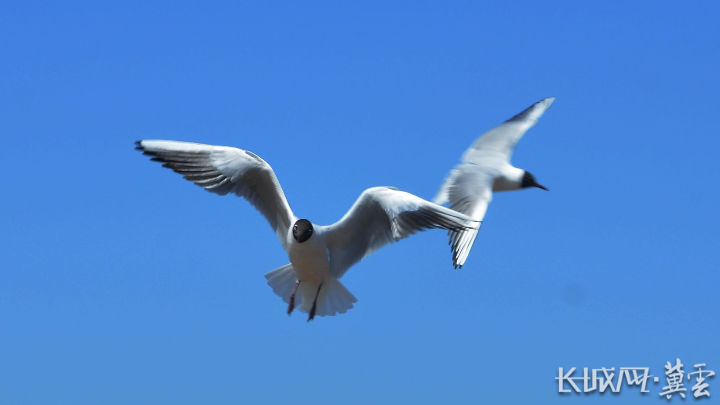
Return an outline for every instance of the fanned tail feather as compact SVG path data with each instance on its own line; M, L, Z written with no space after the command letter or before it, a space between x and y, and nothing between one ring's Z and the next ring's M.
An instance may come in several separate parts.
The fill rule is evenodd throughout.
M344 313L351 309L357 300L335 277L330 276L324 280L324 282L317 299L316 316L331 316ZM297 276L292 264L288 264L279 268L269 272L265 276L269 285L277 295L281 297L285 303L290 304L290 296L297 281ZM306 282L301 282L296 293L295 300L296 309L302 312L309 313L311 309L318 288L318 284Z
M316 316L332 316L344 313L353 308L354 304L357 300L335 277L330 276L325 281L318 297Z
M265 278L268 280L268 284L273 290L273 292L282 298L284 302L289 304L290 300L290 296L297 280L295 271L291 264L286 265L276 269L265 274Z

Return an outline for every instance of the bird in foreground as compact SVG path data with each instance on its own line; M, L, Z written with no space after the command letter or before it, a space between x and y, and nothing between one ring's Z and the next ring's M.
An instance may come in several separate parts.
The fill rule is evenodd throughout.
M536 187L547 191L547 188L539 184L530 172L514 167L510 162L512 153L517 143L529 128L535 125L540 116L547 110L554 101L553 97L541 100L503 123L482 134L464 154L460 162L449 174L443 183L434 201L437 204L449 204L452 209L465 214L475 220L482 222L494 191L508 191ZM479 227L471 229L449 230L450 243L453 249L453 266L462 268L479 231Z
M245 198L267 219L289 256L290 263L266 274L269 286L288 304L288 315L296 308L309 314L308 322L316 316L330 316L350 310L357 300L338 280L351 267L365 257L384 246L422 230L436 228L459 232L479 226L479 222L471 220L462 214L391 187L376 187L365 190L344 217L333 225L321 226L295 216L270 165L254 153L236 148L185 142L158 140L144 140L136 142L136 148L189 180L211 192L221 195L232 193Z

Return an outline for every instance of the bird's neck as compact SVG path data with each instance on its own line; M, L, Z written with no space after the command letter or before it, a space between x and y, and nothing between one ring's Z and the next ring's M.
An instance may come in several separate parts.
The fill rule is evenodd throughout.
M525 170L517 168L508 164L502 171L502 175L498 177L495 181L493 185L493 192L502 191L508 191L517 190L521 189L522 180L525 172Z

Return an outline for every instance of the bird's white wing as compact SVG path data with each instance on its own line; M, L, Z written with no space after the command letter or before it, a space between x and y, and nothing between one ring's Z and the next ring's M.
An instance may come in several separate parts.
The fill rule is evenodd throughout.
M457 268L464 265L478 232L489 204L492 199L492 188L496 175L494 171L488 167L469 163L461 163L452 170L446 179L435 199L435 203L439 204L450 203L450 208L466 215L472 219L480 222L477 228L454 230L449 231L450 242L453 247L453 265Z
M476 163L490 159L495 158L501 159L506 162L509 162L513 151L517 143L522 137L528 129L532 127L543 113L548 109L555 99L551 97L542 100L534 104L525 110L506 121L502 124L491 129L480 136L476 141L465 153L462 159L463 162Z
M185 179L189 180L211 192L221 195L233 193L243 197L259 210L268 221L285 248L287 231L295 221L295 217L272 168L262 159L251 152L236 148L175 141L153 140L136 141L136 149L141 150L146 155L152 156L151 160L162 162L163 166L183 175Z
M364 191L352 207L340 221L326 228L331 270L333 275L339 278L353 265L366 256L385 245L402 239L422 230L436 228L458 231L477 226L476 222L471 221L464 215L444 207L434 204L409 193L386 187L376 187Z

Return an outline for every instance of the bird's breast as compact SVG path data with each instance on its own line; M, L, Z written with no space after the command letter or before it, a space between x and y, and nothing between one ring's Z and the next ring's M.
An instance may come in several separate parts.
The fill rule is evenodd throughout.
M498 169L493 186L492 192L517 190L521 189L522 177L524 173L524 170L513 167L514 166L506 165Z
M519 184L515 181L507 178L508 177L497 177L493 183L492 191L495 192L504 191L519 190L520 188Z
M293 242L290 247L289 252L289 258L297 274L299 281L304 281L314 283L320 283L329 273L329 261L327 247L323 244L311 241L315 237L311 237L308 241L301 243Z

